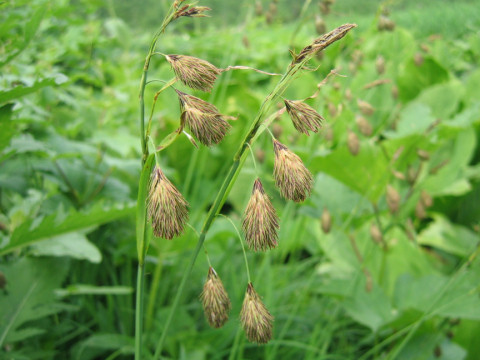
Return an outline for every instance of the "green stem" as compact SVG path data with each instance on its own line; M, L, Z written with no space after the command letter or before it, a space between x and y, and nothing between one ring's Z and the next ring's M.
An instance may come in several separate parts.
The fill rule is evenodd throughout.
M141 358L142 335L143 321L143 308L144 286L145 264L140 264L140 262L138 266L137 277L136 307L135 326L136 331L135 334L135 360L140 360Z

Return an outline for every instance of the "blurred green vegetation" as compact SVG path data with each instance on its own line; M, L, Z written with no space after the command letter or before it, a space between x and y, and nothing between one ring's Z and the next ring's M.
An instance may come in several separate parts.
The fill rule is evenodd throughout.
M199 4L211 7L210 18L177 20L161 38L158 51L200 57L219 67L244 65L282 74L291 60L289 49L298 52L315 38L315 17L320 16L329 30L347 21L360 24L349 36L326 50L310 67L287 90L286 99L303 99L313 94L332 68L345 77L331 76L316 98L306 101L327 119L323 132L309 137L297 135L285 113L271 127L282 142L301 157L316 179L312 197L300 205L281 199L272 180L273 158L271 139L264 133L253 147L257 166L248 158L223 210L238 226L255 178L259 175L281 218L278 248L267 253L247 253L254 283L275 320L274 340L262 347L245 340L238 318L246 284L242 253L235 231L226 219L217 219L205 243L213 265L223 281L232 301L231 319L221 330L208 328L198 299L208 270L206 257L200 256L167 336L164 359L476 359L480 349L476 339L480 329L480 263L477 257L480 227L480 98L477 85L480 81L480 9L476 1L335 1L329 14L320 13L319 1L304 2L278 1L278 13L267 23L271 2L261 1L263 15L255 15L255 1L234 2L206 0ZM7 284L0 291L0 357L7 359L131 359L133 354L135 272L136 268L135 205L140 169L140 145L138 123L138 86L148 44L171 1L19 1L0 3L0 271ZM198 231L244 132L278 79L247 70L222 73L212 93L204 94L179 87L216 105L222 113L238 117L226 139L216 147L195 149L184 136L160 154L164 172L190 203L190 224ZM196 233L188 227L184 235L172 241L155 238L148 253L145 352L151 354L159 338L184 268L196 243ZM178 126L179 110L175 93L169 90L159 97L153 131L158 141ZM174 75L162 56L152 59L150 78L168 80ZM400 194L399 210L390 213L385 191L389 184ZM329 234L322 232L320 218L326 208L333 218ZM396 23L392 32L378 30L381 14ZM359 139L360 152L354 157L348 147L350 131ZM147 113L158 84L153 82L147 89ZM362 133L358 119L361 115L373 129L371 134ZM373 224L383 233L379 244L371 240ZM375 112L367 112L358 100L370 103Z

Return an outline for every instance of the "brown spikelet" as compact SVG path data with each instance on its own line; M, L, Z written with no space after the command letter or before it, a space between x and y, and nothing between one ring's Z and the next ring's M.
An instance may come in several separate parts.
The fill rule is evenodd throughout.
M231 126L226 120L228 117L219 113L217 108L213 105L201 99L176 90L179 97L181 109L181 117L182 125L187 125L200 142L205 145L208 146L219 143L226 134Z
M279 227L278 217L274 208L268 196L264 190L260 179L256 179L253 188L251 196L244 213L244 217L242 226L245 234L245 238L249 248L258 251L265 251L274 248L278 245L277 241L278 237L277 231Z
M371 237L375 243L379 244L383 244L383 236L378 226L374 223L372 223L370 227L370 233Z
M273 317L269 312L261 300L261 299L253 287L252 283L248 283L247 289L242 306L240 317L246 336L249 341L264 344L271 340L273 327Z
M383 56L382 55L378 55L380 56L377 56L375 64L377 72L380 75L384 73L385 71L385 60Z
M181 234L188 219L188 204L181 194L166 177L157 165L152 172L148 197L148 215L152 225L154 236L170 239Z
M282 196L296 202L302 202L310 195L313 185L313 176L304 165L301 159L284 145L274 138L273 141L275 154L274 171L275 184L279 189Z
M324 233L327 234L330 232L332 223L332 218L330 213L327 208L324 208L321 217L321 227Z
M386 198L389 209L392 214L396 213L398 211L400 203L401 200L400 195L396 189L392 186L388 184L387 189Z
M372 115L375 111L375 108L369 103L365 101L359 99L358 101L357 99L357 104L360 111L363 115L368 116Z
M184 16L185 17L207 17L207 15L203 14L205 12L211 10L210 8L203 6L196 6L186 5L179 9L175 12L174 19Z
M309 135L308 131L312 131L316 133L322 127L323 117L319 114L313 108L302 101L285 100L285 98L284 102L288 113L296 130L307 135Z
M215 82L217 77L221 72L219 69L207 61L194 57L182 55L167 55L166 58L178 79L185 85L191 88L206 92L210 92Z
M371 136L373 132L373 130L372 126L368 120L365 117L361 116L357 116L356 119L356 123L360 132L364 135L367 136Z
M355 156L359 153L360 148L360 144L359 139L356 133L355 133L351 131L348 132L347 143L348 147L351 154Z
M427 208L432 206L433 204L433 200L430 194L424 190L422 190L421 193L421 200L423 205Z
M210 266L206 281L204 285L202 293L200 296L206 318L210 326L217 328L222 327L228 319L231 306L230 300L221 280L213 268Z

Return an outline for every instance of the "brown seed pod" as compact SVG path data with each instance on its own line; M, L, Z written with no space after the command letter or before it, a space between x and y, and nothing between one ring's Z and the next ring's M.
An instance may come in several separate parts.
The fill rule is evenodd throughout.
M353 97L351 89L347 88L349 89L346 89L345 94L345 98L347 101L351 101Z
M420 170L420 168L416 169L415 167L409 165L407 171L407 180L410 185L416 184L415 183L418 177Z
M273 333L273 317L270 313L253 287L252 283L248 283L246 292L242 306L240 318L246 336L249 341L261 344L267 343L271 340Z
M263 163L265 159L265 151L263 149L259 148L257 148L255 152L255 157L259 163Z
M327 126L324 131L324 134L325 140L330 141L332 141L334 138L334 131L332 127L331 126Z
M329 113L332 118L336 117L338 113L338 110L334 103L328 103L328 109Z
M398 91L398 87L394 85L391 90L392 97L394 100L398 99L399 92Z
M400 205L401 200L400 195L396 189L392 186L391 185L387 185L387 189L386 196L387 204L390 211L393 214L397 213L398 210Z
M414 61L415 65L419 67L423 64L424 60L424 58L422 54L420 53L416 53L414 56Z
M255 4L255 12L256 16L260 17L261 16L263 15L263 8L261 2L257 0Z
M213 268L211 266L208 272L207 279L204 285L202 294L200 296L204 311L205 316L210 326L215 328L219 328L223 326L229 318L229 314L231 307L231 302L221 280Z
M283 133L283 126L278 122L274 122L272 125L272 134L277 138L281 137L281 136Z
M274 248L278 245L277 241L278 237L279 220L275 210L268 196L264 190L260 179L256 179L253 188L251 196L244 213L242 226L246 241L249 248L255 251L265 251Z
M349 130L348 134L347 141L348 148L351 154L355 156L359 153L360 147L360 142L358 137L357 134Z
M330 232L332 223L332 218L330 213L327 208L324 208L321 217L321 227L324 233L327 234Z
M171 239L181 234L188 219L188 204L181 194L166 177L157 165L152 172L148 197L148 216L152 225L154 236L167 239Z

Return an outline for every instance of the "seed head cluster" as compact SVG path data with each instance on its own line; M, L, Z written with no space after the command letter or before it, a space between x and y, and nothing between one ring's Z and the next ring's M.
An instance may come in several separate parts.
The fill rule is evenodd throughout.
M307 135L309 135L308 131L312 131L316 133L322 127L323 117L314 110L313 108L302 101L294 101L285 99L284 102L288 113L296 130Z
M154 235L162 238L171 239L181 234L188 219L188 204L182 195L166 177L157 165L151 175L148 199L148 216L152 225Z
M200 142L205 145L208 146L219 143L226 134L231 126L225 119L227 116L221 114L214 105L194 96L176 90L179 97L181 109L181 117L182 125L187 125Z
M202 294L200 295L206 319L210 325L215 328L219 328L223 326L228 319L231 306L230 300L221 280L213 268L211 266L208 272L207 279L204 285Z
M251 283L248 283L247 290L244 299L241 312L241 322L248 340L254 342L261 344L265 344L272 338L273 320L274 319L265 306Z
M273 142L275 154L274 171L275 184L279 189L282 196L296 202L302 202L310 195L313 185L313 176L304 165L301 159L284 145L274 138Z
M167 55L166 57L178 79L185 85L193 89L200 90L206 92L210 92L217 78L221 71L209 62L198 58L182 55Z
M243 229L248 247L256 251L265 251L274 248L278 245L277 241L278 237L277 231L279 227L278 217L274 208L268 196L264 190L260 179L256 179L253 187L252 194L244 213L243 225Z

